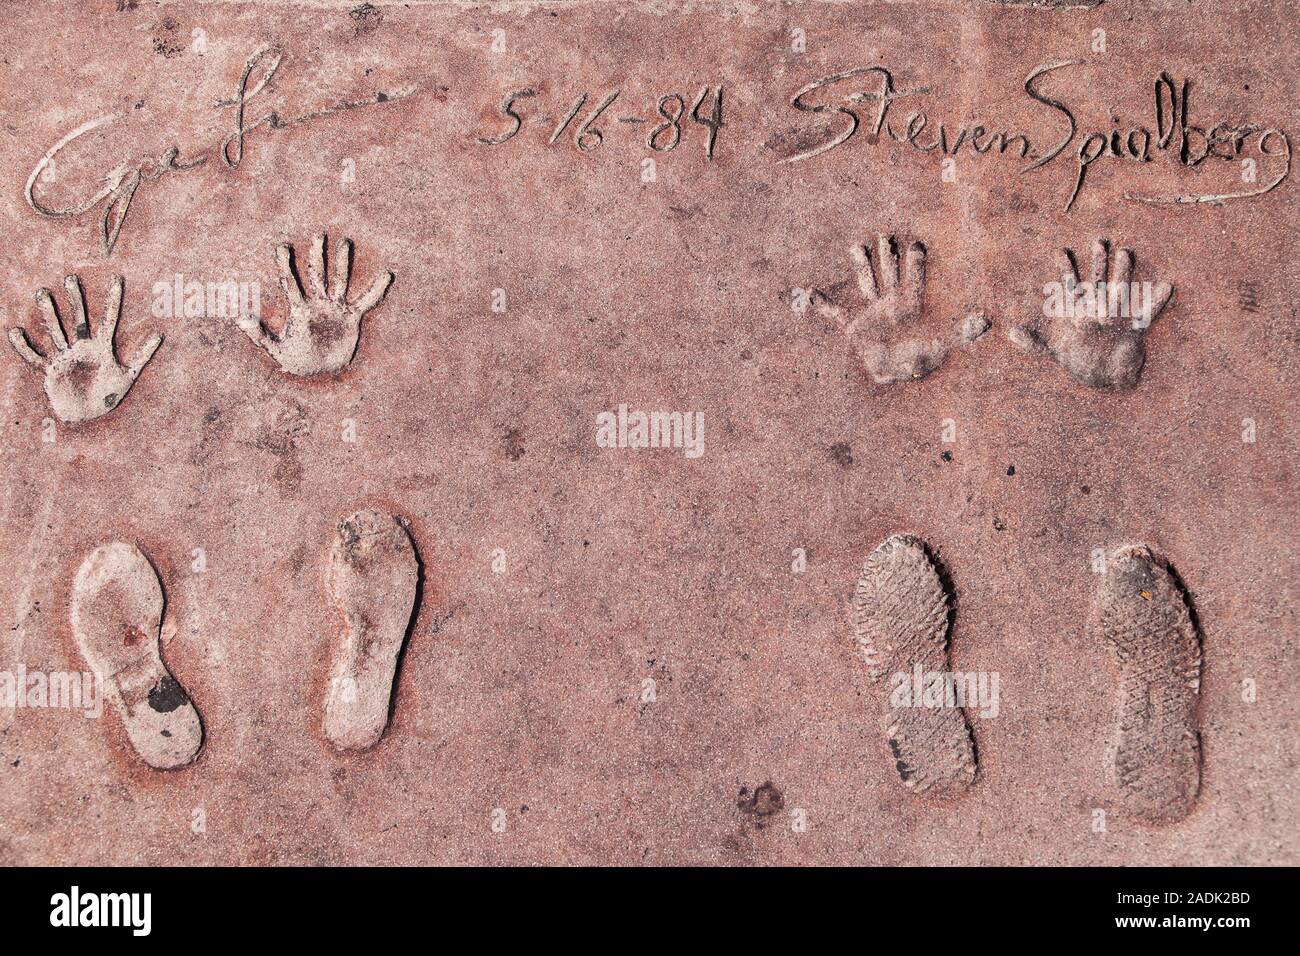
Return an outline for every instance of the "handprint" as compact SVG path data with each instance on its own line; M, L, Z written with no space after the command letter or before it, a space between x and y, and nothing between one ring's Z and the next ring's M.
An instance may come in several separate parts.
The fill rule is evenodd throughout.
M70 274L64 281L74 318L73 339L69 345L51 291L42 287L36 295L55 352L49 360L33 347L24 328L9 329L8 337L13 349L28 363L45 372L44 388L52 410L60 421L74 424L99 418L118 406L164 338L158 332L148 338L135 360L124 368L115 355L114 338L121 311L124 283L122 276L113 276L104 317L92 335L88 320L84 294L79 277Z
M820 313L838 324L852 343L865 367L877 383L885 384L922 378L941 366L952 348L972 343L987 331L989 323L981 312L970 312L958 329L944 338L928 338L911 334L924 314L923 298L925 282L926 247L917 240L907 250L903 272L900 277L898 248L893 236L880 235L874 270L870 248L856 245L849 250L858 270L858 283L865 303L862 307L847 311L819 292L814 295Z
M1174 289L1169 283L1132 282L1135 257L1130 249L1117 249L1111 262L1109 242L1099 239L1093 242L1090 281L1081 283L1075 255L1070 249L1062 249L1059 261L1060 283L1051 283L1043 290L1050 295L1044 306L1046 328L1037 320L1012 328L1008 334L1013 343L1029 353L1046 352L1076 380L1091 387L1120 389L1131 388L1138 382L1145 359L1144 338L1147 327L1161 313Z
M384 272L360 299L349 303L347 296L351 270L352 242L345 237L330 253L331 277L328 289L326 282L326 236L320 235L315 238L307 271L308 290L305 294L296 270L293 247L287 244L278 246L277 257L281 274L280 283L289 305L289 315L280 334L274 336L258 318L248 317L239 319L239 326L258 346L268 352L283 369L293 375L307 376L338 371L350 363L356 351L362 318L381 301L394 278L391 272Z

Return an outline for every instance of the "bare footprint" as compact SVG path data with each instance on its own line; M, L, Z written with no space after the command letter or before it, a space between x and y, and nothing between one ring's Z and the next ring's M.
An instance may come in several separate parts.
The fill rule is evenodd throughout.
M69 274L64 281L71 309L73 340L69 343L50 289L41 288L36 295L53 351L48 358L33 347L24 328L13 328L7 333L11 346L26 362L45 373L44 388L54 415L62 422L72 424L90 421L103 416L118 407L162 341L162 335L156 333L148 338L134 360L125 367L117 360L114 341L121 310L124 284L121 276L113 276L104 317L91 332L82 284L77 276Z
M1049 301L1044 323L1038 320L1010 328L1008 336L1015 345L1030 354L1047 353L1075 380L1092 388L1127 389L1137 385L1145 360L1144 338L1148 327L1162 313L1174 290L1168 282L1133 283L1135 257L1131 249L1116 249L1112 264L1109 242L1099 239L1093 242L1089 281L1082 281L1074 252L1063 248L1058 263L1058 296Z
M875 266L880 271L877 279L870 247L854 245L849 251L857 268L859 287L864 301L862 307L848 311L817 292L814 298L820 314L836 322L853 345L858 356L875 382L885 384L921 379L942 365L951 349L967 345L982 336L990 326L982 313L972 311L958 327L942 337L924 337L918 329L925 312L924 301L926 247L920 242L913 242L907 250L903 271L900 275L898 247L893 236L881 235L878 240Z
M285 371L298 376L308 376L339 371L351 363L358 345L363 317L381 302L394 278L391 272L383 272L360 299L349 301L348 295L352 262L352 242L346 237L329 250L330 280L326 280L326 236L320 235L315 238L308 263L306 288L300 279L292 246L284 243L277 248L277 258L281 274L280 283L289 306L289 315L279 335L272 334L257 318L245 317L238 321L239 326L257 346L266 351Z
M76 574L71 603L72 630L83 657L103 682L103 693L118 705L131 746L148 765L159 770L186 766L196 758L204 739L201 718L184 690L167 669L159 655L164 599L157 573L142 552L133 545L117 542L99 547L86 558Z
M1165 564L1144 545L1121 547L1110 554L1095 605L1092 626L1113 648L1121 668L1118 735L1114 745L1114 775L1125 809L1133 815L1154 823L1171 823L1187 815L1196 800L1200 783L1200 755L1197 710L1202 650L1184 592Z
M324 732L338 749L365 749L378 742L387 726L397 662L414 611L419 577L419 563L411 538L402 523L392 515L366 509L342 521L331 553L327 584L332 597L344 621L344 634L335 654L325 708Z
M948 643L950 598L922 542L913 536L898 534L886 539L866 560L854 598L854 630L857 643L867 662L873 683L889 677L891 688L905 678L910 682L918 664L923 674L950 674ZM888 741L902 782L914 791L942 796L959 794L969 788L976 776L976 760L970 727L960 706L901 706L889 690L882 697Z

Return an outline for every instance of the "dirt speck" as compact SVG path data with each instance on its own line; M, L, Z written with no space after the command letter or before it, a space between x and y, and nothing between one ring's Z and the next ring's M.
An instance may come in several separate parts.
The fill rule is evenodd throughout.
M748 787L741 787L736 805L741 813L748 817L760 828L766 825L768 819L782 810L784 806L784 798L782 792L769 780L751 791Z
M374 32L383 21L383 12L369 3L363 3L349 11L348 15L354 23L354 37L361 37Z
M522 458L526 451L523 441L523 428L508 427L503 430L503 441L506 457L512 461L517 461Z

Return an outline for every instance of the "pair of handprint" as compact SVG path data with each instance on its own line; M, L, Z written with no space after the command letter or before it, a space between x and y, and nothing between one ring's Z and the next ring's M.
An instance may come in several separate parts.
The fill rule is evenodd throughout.
M873 380L882 384L921 379L942 365L951 350L977 340L991 325L981 312L970 312L955 331L942 338L917 335L924 312L926 248L921 242L912 242L901 262L895 237L882 234L874 257L867 246L853 246L850 251L857 270L863 305L847 310L819 292L813 296L821 314L835 322L849 339ZM1047 316L1046 328L1037 320L1010 329L1011 342L1028 352L1046 352L1075 380L1095 388L1130 388L1137 383L1145 357L1143 341L1147 327L1165 307L1173 291L1169 283L1156 284L1136 321L1123 311L1107 308L1069 309ZM1131 250L1117 249L1112 259L1109 242L1097 240L1093 243L1090 279L1092 290L1128 289L1136 260ZM1070 249L1061 254L1060 273L1065 292L1072 297L1081 284L1077 260Z
M305 289L297 271L293 247L283 243L277 250L281 285L290 309L282 330L276 335L256 317L241 317L239 327L290 375L305 376L335 372L349 364L357 348L362 318L383 299L394 277L386 270L359 299L349 300L348 289L351 275L352 243L345 237L330 254L330 280L326 279L326 236L314 239ZM72 340L68 338L51 290L40 288L36 296L53 349L48 357L34 348L24 328L10 329L8 337L13 349L28 363L45 373L44 386L52 411L61 422L72 424L94 420L118 407L163 340L161 333L151 335L133 361L124 366L117 357L114 341L122 304L124 281L120 275L112 278L105 316L92 333L88 320L84 293L79 277L70 274L64 281L73 317Z

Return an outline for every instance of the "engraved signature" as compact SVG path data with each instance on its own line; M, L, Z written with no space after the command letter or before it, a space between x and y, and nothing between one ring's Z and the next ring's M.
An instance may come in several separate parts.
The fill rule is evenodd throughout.
M215 107L233 110L233 129L218 143L190 158L182 159L180 147L172 144L159 158L118 164L103 177L103 185L90 196L66 206L52 206L37 196L37 183L61 151L81 137L122 118L119 111L88 120L58 140L38 161L26 181L24 196L31 208L41 216L53 218L76 217L103 204L99 222L100 243L106 256L113 252L133 201L141 185L159 182L169 175L199 168L215 155L228 169L237 169L243 159L247 138L257 130L284 130L306 125L336 113L407 99L420 90L416 84L358 99L340 100L295 116L284 116L273 110L250 122L246 114L249 102L268 86L282 63L284 53L276 47L262 46L246 60L234 96L214 103Z
M864 121L854 107L861 103L876 103L869 132L875 142L882 133L894 142L908 145L921 152L956 156L966 143L979 156L996 147L1000 155L1011 149L1021 158L1032 161L1021 170L1022 174L1047 166L1077 140L1077 170L1065 210L1072 209L1092 165L1109 157L1145 164L1153 161L1152 150L1170 151L1185 168L1195 168L1208 159L1239 160L1251 136L1260 158L1284 157L1283 169L1272 180L1252 188L1230 193L1157 195L1126 191L1125 199L1154 204L1219 203L1267 194L1287 178L1291 165L1291 143L1282 129L1220 122L1207 129L1189 122L1190 80L1178 84L1164 71L1154 84L1154 131L1146 126L1081 133L1073 109L1040 91L1038 80L1055 71L1083 64L1082 59L1045 63L1032 70L1022 88L1032 100L1053 110L1069 124L1063 139L1040 151L1026 132L995 132L976 122L960 124L954 133L943 122L922 141L931 119L922 108L911 112L901 132L888 121L893 102L931 91L928 87L898 91L891 71L879 66L849 70L818 79L798 90L789 103L799 112L835 116L842 129L830 139L781 159L789 164L811 159L849 142ZM849 93L841 104L817 99L818 92L865 76L873 76L876 89Z

